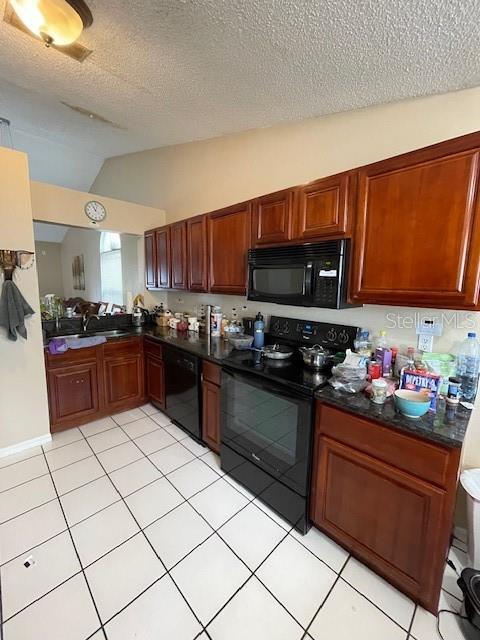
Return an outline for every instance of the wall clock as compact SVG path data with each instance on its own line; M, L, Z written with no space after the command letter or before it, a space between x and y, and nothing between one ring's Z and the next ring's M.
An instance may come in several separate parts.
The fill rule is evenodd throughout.
M84 209L87 216L90 220L96 223L105 220L107 214L105 206L101 203L93 200L86 203Z

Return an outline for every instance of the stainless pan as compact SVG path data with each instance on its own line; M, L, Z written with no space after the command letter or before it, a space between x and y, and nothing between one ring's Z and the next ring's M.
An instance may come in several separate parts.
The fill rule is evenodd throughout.
M276 344L268 345L264 348L263 353L264 357L275 360L284 360L290 358L293 354L293 350L287 346Z
M308 367L315 370L320 370L331 360L333 356L326 351L319 345L314 345L311 347L300 347L299 350L302 355L304 364Z

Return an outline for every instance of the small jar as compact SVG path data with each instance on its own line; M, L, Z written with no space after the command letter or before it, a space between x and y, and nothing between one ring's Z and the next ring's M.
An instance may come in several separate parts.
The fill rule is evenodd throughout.
M452 404L458 404L460 400L461 390L461 379L456 377L449 377L449 383L447 395L446 399L447 403Z
M387 392L388 386L387 382L382 378L372 379L372 392L371 399L373 403L380 404L384 404L386 400L387 396Z

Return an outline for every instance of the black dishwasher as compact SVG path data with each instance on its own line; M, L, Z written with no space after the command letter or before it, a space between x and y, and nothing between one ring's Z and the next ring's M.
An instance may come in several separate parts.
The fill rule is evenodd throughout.
M182 350L168 346L164 348L165 374L165 413L179 426L199 440L201 436L200 419L201 412L200 395L200 359Z

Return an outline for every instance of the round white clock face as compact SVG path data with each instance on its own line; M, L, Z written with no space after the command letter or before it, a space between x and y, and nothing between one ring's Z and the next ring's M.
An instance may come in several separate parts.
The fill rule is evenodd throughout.
M85 206L85 213L89 219L95 222L99 222L103 221L106 217L106 210L103 204L97 201L88 201Z

